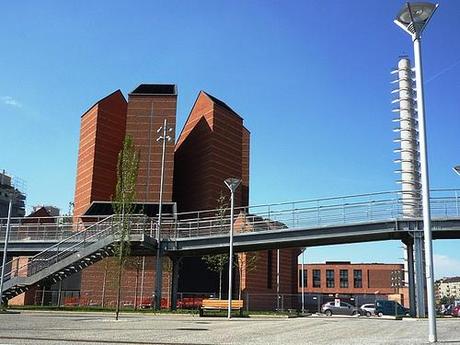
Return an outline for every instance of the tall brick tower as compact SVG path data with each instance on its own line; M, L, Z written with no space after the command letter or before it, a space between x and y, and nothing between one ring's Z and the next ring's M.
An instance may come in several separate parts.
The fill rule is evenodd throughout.
M220 193L229 194L228 188L224 184L224 180L229 177L234 177L242 179L242 184L235 193L235 207L248 206L249 196L248 192L249 180L249 143L250 133L243 125L243 119L232 109L227 104L203 91L201 91L198 96L176 144L175 153L174 199L178 204L178 211L193 211L217 208L216 203Z
M137 204L159 202L162 143L157 141L158 136L157 129L167 120L168 128L175 128L177 94L175 84L142 84L129 94L128 103L118 90L115 96L121 96L124 102L106 111L106 102L100 101L87 112L82 120L82 126L76 194L75 205L76 214L82 214L92 201L110 201L116 186L117 158L125 135L131 135L140 156L136 196ZM125 268L122 281L123 291L122 299L136 303L149 303L153 292L155 277L155 256L131 257L130 262ZM102 305L111 305L116 297L115 286L111 280L114 276L115 266L113 259L109 258L90 266L82 271L80 294L90 303ZM163 202L172 201L172 186L174 163L174 140L166 144ZM93 183L87 184L87 175L93 176L92 171L102 172L92 179ZM163 279L163 286L167 286L169 277L166 272ZM118 118L105 118L116 113ZM169 135L174 139L172 131Z
M125 134L126 124L127 104L126 100L120 90L118 90L102 99L97 102L82 115L81 121L80 138L77 168L74 215L79 216L84 213L93 201L110 201L114 192L116 187L118 154L121 148Z
M176 119L177 87L172 84L142 84L129 94L128 102L126 132L133 137L134 143L140 154L139 171L138 176L136 198L138 202L155 202L159 201L162 147L162 143L156 140L159 135L157 131L163 124L166 118L168 128L175 129ZM167 202L172 200L172 192L174 161L174 139L166 146L163 200ZM173 139L175 135L170 135Z

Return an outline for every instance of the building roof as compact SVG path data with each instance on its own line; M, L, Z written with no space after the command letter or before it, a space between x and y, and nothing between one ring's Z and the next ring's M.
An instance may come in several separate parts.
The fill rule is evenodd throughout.
M442 283L451 283L460 282L460 277L458 276L456 277L450 277L444 278L442 279Z
M129 95L177 95L177 86L174 84L140 84L139 86L132 91Z
M125 101L126 102L127 102L126 99L120 89L118 89L108 95L102 98L97 101L82 114L81 117L82 117L85 115L92 109L97 105L106 99L118 93L122 96Z
M399 266L403 266L403 264L401 263L385 263L369 262L353 263L349 261L326 261L323 263L308 263L308 265L322 266L337 265L345 265L349 266L364 265L393 266L397 265Z
M222 107L231 112L236 116L241 119L244 119L229 106L224 102L217 98L204 91L200 91L202 92L207 96L215 103Z

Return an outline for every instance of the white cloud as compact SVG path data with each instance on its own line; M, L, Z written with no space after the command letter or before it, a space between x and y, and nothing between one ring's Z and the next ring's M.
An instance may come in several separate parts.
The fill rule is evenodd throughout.
M12 97L10 96L3 96L2 95L1 100L5 105L13 106L14 107L21 108L22 106L23 105Z
M455 276L460 276L460 261L445 255L433 254L434 265L434 269L435 277L437 279L444 277Z

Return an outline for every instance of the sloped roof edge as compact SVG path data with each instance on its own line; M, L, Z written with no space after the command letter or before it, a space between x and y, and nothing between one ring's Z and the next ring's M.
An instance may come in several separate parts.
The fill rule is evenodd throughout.
M97 101L82 114L81 117L82 117L85 115L97 105L103 101L107 99L117 93L120 93L126 103L127 101L125 97L121 91L122 90L118 89L108 95L102 98Z

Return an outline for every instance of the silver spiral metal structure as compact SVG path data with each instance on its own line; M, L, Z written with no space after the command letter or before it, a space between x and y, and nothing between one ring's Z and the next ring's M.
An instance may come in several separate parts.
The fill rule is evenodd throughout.
M393 122L398 123L398 127L394 128L394 131L400 135L393 140L400 145L394 149L394 153L399 153L399 157L393 161L399 165L399 169L394 171L401 176L397 181L401 186L403 216L410 218L421 216L421 200L420 165L418 135L418 127L416 107L416 93L414 87L414 77L409 58L404 57L399 60L397 68L391 74L396 74L398 78L392 82L399 86L391 92L396 97L391 104L398 104L400 107L392 109L393 113L399 114L399 117L394 117Z

